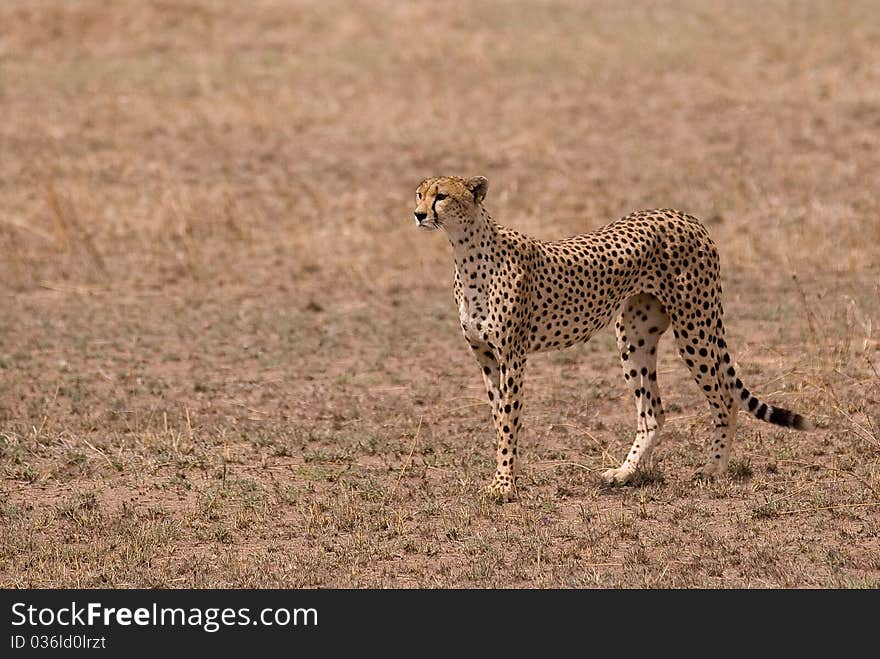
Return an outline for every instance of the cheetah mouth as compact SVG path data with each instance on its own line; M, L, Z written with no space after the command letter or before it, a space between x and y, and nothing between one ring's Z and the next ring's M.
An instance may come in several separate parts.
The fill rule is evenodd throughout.
M416 221L417 228L423 231L433 231L439 229L441 226L439 222L426 220L421 221L417 220Z

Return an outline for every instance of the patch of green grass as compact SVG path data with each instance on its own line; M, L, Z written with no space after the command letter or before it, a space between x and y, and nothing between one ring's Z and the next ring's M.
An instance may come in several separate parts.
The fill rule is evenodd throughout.
M7 465L4 466L4 472L6 477L15 480L23 481L29 484L35 483L41 476L40 472L34 467L27 463L19 463L21 464Z
M665 483L665 477L658 465L653 465L647 466L640 466L633 475L630 480L629 485L633 487L640 488L653 485L661 485Z
M744 481L749 479L753 476L753 471L750 458L732 458L729 463L728 468L728 476L733 479L739 481Z

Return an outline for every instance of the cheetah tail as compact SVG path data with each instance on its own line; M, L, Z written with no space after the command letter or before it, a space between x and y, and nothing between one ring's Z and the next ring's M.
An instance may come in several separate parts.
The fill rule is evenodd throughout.
M727 368L728 383L732 394L741 408L748 412L757 419L777 425L803 431L810 431L816 428L810 420L799 414L783 408L770 405L753 396L736 375L735 370L731 362L729 355L725 352L722 359Z

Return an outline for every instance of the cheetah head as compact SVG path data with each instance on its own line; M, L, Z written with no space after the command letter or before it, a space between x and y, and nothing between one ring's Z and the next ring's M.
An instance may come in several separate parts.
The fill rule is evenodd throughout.
M426 178L418 187L416 193L416 206L414 214L416 225L423 230L434 230L443 227L455 230L464 226L478 214L478 210L487 192L488 182L486 178L479 176L466 179L452 176Z

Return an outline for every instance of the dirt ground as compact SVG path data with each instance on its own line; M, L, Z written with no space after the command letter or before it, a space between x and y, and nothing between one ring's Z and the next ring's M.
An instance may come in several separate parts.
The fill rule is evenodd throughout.
M391 2L9 0L0 5L0 520L0 587L880 587L880 3L865 2ZM481 496L494 468L491 421L479 372L458 330L451 290L452 254L443 235L417 232L412 221L414 186L432 174L486 175L491 181L486 205L497 221L546 240L586 232L639 208L677 207L703 219L721 250L728 343L750 390L816 421L813 434L786 431L742 416L729 477L707 485L690 481L711 431L709 410L667 338L661 345L660 382L669 418L656 463L634 487L606 488L596 474L619 463L632 441L636 410L623 384L611 329L575 349L532 357L528 370L519 499L502 507Z

